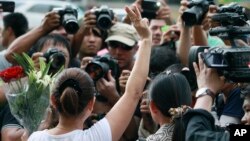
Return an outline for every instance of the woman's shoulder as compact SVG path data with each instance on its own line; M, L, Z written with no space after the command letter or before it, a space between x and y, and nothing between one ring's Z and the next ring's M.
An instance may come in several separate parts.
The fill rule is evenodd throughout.
M174 124L165 124L163 125L158 129L156 133L149 136L146 140L147 141L172 141L172 137L174 129Z

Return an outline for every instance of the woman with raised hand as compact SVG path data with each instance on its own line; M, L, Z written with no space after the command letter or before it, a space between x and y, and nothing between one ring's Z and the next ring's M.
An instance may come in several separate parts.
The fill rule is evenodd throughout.
M143 89L146 82L149 69L149 60L151 51L152 37L151 33L148 27L148 23L147 19L142 19L138 8L134 8L135 10L126 7L125 9L138 33L141 39L140 47L138 52L138 56L127 83L124 94L104 118L95 124L90 128L86 130L83 130L83 123L92 112L95 99L94 95L95 91L93 82L89 75L84 71L78 68L74 68L66 69L60 73L55 82L52 92L51 100L54 107L59 111L59 124L54 128L46 130L34 132L28 139L30 141L49 141L51 140L56 141L61 140L65 141L72 140L97 141L114 141L119 140L129 123L134 113L142 94Z

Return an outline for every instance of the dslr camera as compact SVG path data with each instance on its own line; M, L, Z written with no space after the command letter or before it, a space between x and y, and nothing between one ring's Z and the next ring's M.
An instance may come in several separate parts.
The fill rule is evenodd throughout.
M103 5L99 8L94 10L94 12L96 16L96 20L97 24L96 22L97 27L103 30L107 30L108 29L112 26L112 22L114 18L114 14L113 10L108 7L109 6Z
M160 9L161 3L156 1L157 0L143 0L141 5L142 9L143 10L141 14L143 18L144 17L145 17L149 19L155 19L156 17L156 11L158 11L159 7Z
M107 74L110 69L112 73L112 75L116 80L120 75L120 71L119 66L116 60L112 58L112 57L108 55L103 55L105 56L98 56L94 57L94 58L91 63L88 64L85 69L87 73L91 76L91 78L95 81L100 80L98 79L103 78L107 79Z
M188 6L188 9L184 11L184 12L181 17L185 24L187 26L200 25L205 16L209 9L209 5L214 4L213 0L191 0Z
M49 49L44 53L43 57L46 58L47 63L49 63L51 60L50 72L54 73L55 72L56 72L64 65L66 60L65 57L64 53L56 48L54 47L53 47Z
M71 34L75 34L78 30L79 29L78 20L77 21L78 14L77 10L71 7L72 6L67 6L64 8L54 8L53 11L57 11L60 16L60 22L62 26L63 26L67 33Z

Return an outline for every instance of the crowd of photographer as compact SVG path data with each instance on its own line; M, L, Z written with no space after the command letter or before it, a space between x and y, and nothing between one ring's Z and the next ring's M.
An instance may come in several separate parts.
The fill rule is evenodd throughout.
M180 141L184 140L191 141L212 140L229 141L230 135L226 127L231 124L250 124L250 59L249 36L250 30L247 13L244 8L236 3L232 3L224 6L216 6L212 0L181 0L178 17L173 17L171 9L166 0L136 0L131 5L124 8L127 14L122 21L118 21L111 8L105 5L86 11L81 21L77 21L77 11L69 6L65 8L55 9L46 14L40 26L28 30L27 18L20 13L11 13L3 18L4 26L2 30L1 43L6 49L0 52L0 71L16 64L13 54L29 53L39 70L39 59L43 58L47 62L52 61L49 72L55 74L63 65L63 70L56 79L51 92L51 104L47 109L47 113L38 130L31 134L27 133L17 119L12 115L2 87L0 90L0 115L1 141L34 140L84 140L157 141Z

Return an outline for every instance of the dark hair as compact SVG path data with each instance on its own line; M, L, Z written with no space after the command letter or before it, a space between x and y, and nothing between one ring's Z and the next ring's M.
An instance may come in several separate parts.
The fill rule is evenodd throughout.
M81 68L70 68L63 70L57 77L52 90L52 93L55 98L56 107L59 113L60 113L64 116L71 117L75 117L82 113L83 109L85 108L88 103L94 96L95 91L94 84L91 78L85 71L80 69Z
M27 19L23 14L19 13L11 13L3 17L4 28L7 29L5 28L11 27L16 37L18 37L22 35L27 32L28 28L28 23Z
M182 74L178 73L166 74L166 72L163 72L156 76L154 80L151 83L149 87L149 94L150 100L154 101L154 102L159 110L161 111L164 116L171 117L170 113L168 112L170 108L175 108L179 107L183 105L187 105L190 106L192 101L191 95L191 91L187 80L186 79Z
M174 51L170 49L165 47L158 46L153 48L152 47L152 51L150 59L150 74L153 78L154 77L161 72L162 72L169 66L176 63L179 63L179 59Z
M241 93L241 97L245 99L249 98L250 100L250 84L247 84L243 89L242 87Z
M47 42L52 41L54 47L55 46L59 44L63 45L63 47L66 47L69 53L70 56L71 54L70 44L69 42L65 37L59 34L49 34L47 35L42 37L36 42L32 48L30 53L32 54L33 53L41 51L44 46Z
M175 108L180 107L184 105L190 106L192 102L192 97L191 90L189 86L188 82L184 75L183 75L179 73L169 73L169 75L167 71L164 71L155 77L155 78L151 83L149 87L149 96L150 100L152 100L163 115L167 117L171 117L171 113L170 115L169 110L171 108ZM182 129L183 124L182 121L182 117L178 117L173 119L173 120L175 124L174 131L172 136L172 140L175 141L184 140L185 138L185 132L183 127Z

